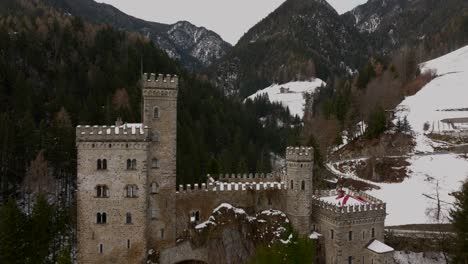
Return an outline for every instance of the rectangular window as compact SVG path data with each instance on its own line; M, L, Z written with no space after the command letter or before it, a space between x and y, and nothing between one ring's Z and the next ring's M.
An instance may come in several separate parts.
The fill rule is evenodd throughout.
M102 255L103 251L103 244L99 244L99 253L101 253Z
M160 231L160 235L161 239L164 239L164 229L161 229Z
M348 264L352 264L352 256L349 256L348 259Z
M130 240L127 240L127 248L130 249L131 243L130 245Z
M330 238L333 239L334 239L334 231L332 228L330 231Z
M349 241L352 241L353 237L353 235L352 231L349 231L348 237Z

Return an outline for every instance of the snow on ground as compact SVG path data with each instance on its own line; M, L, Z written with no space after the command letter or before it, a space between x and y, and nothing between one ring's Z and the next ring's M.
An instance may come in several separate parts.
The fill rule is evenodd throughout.
M283 84L274 84L262 90L257 91L256 93L248 97L252 100L261 95L266 94L271 102L277 102L281 103L285 107L289 107L291 115L298 115L301 119L304 115L304 108L305 100L302 93L312 93L319 87L326 84L321 80L317 78L309 81L303 81L291 82ZM283 93L280 91L283 90Z
M434 155L414 156L409 159L411 172L409 177L401 183L396 184L374 183L382 189L369 191L371 195L383 200L387 203L387 211L386 226L410 224L415 224L432 223L436 222L433 217L435 213L436 202L424 195L436 197L437 182L439 186L440 199L443 201L442 206L442 215L441 222L448 222L448 212L450 208L449 203L454 202L454 198L448 194L459 190L462 181L468 177L468 161L465 159L454 154L443 154L441 155Z
M340 206L352 206L365 204L368 202L362 199L363 198L354 197L348 194L344 194L344 195L341 194L339 195L325 197L321 197L320 200L333 204Z
M447 263L442 253L434 253L430 252L422 253L418 253L407 251L409 252L401 251L395 251L394 256L393 254L394 259L397 264L418 264L422 263L427 264L443 264Z
M425 63L421 65L422 72L430 70L436 70L437 77L421 89L417 94L407 97L397 108L399 111L396 116L402 118L406 116L416 135L416 151L425 152L433 152L434 143L425 136L423 128L424 123L428 122L435 132L447 130L452 130L447 124L440 122L442 119L468 117L468 111L442 111L450 109L454 110L468 108L468 46L467 46L441 57Z
M410 175L401 183L388 184L384 183L371 183L380 187L380 190L373 190L368 193L386 202L388 215L386 219L386 225L390 226L397 225L431 223L435 223L436 202L425 195L435 197L438 183L440 196L442 203L442 214L441 222L448 222L447 215L454 198L449 194L460 189L462 181L468 179L468 161L460 155L434 152L434 146L439 145L424 134L423 124L428 121L436 133L440 125L440 130L452 129L440 121L447 118L455 118L468 117L468 111L440 111L448 109L468 109L468 46L456 51L421 65L422 70L435 69L438 76L425 86L415 95L407 97L398 107L397 117L402 118L406 116L414 132L416 142L415 153L412 157L408 158ZM339 175L350 178L357 179L353 172L348 171L344 172L335 172ZM333 166L329 164L329 168L333 170Z

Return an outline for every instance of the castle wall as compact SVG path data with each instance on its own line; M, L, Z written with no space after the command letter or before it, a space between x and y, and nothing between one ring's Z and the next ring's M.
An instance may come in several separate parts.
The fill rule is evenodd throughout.
M146 164L147 142L125 142L121 141L97 142L83 142L81 137L77 142L78 154L78 176L77 180L78 188L77 196L78 252L78 263L142 263L146 253L146 244L145 240L146 232ZM125 187L130 184L138 187L136 198L127 198ZM108 187L108 197L98 199L96 185L104 185ZM97 170L97 159L107 159L107 170ZM136 170L126 170L127 159L137 159ZM96 213L106 213L107 223L98 225ZM127 213L131 213L132 223L127 225L126 220ZM99 251L102 244L102 253Z
M234 182L232 183L239 182L251 183L256 182L280 182L283 180L284 174L280 173L257 173L231 174L225 173L227 174L221 174L217 175L218 180L224 182ZM207 174L208 178L216 175L211 175Z
M213 186L213 185L201 187L186 186L185 188L180 187L176 195L177 231L177 237L182 238L186 235L186 231L190 227L207 220L212 213L214 209L222 203L228 203L236 207L243 208L247 213L252 214L269 209L274 209L284 211L285 207L285 186L279 183L241 184L226 183L221 186ZM192 212L198 211L200 216L199 221L191 222Z

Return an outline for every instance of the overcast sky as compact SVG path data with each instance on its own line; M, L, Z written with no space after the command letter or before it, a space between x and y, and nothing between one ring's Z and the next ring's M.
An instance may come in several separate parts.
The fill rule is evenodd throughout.
M186 20L198 26L203 26L218 33L224 39L234 45L244 33L254 25L284 2L286 0L95 0L98 2L104 2L112 5L124 12L133 16L146 20L170 24L182 20ZM364 3L368 0L327 0L339 13L345 12L360 4Z

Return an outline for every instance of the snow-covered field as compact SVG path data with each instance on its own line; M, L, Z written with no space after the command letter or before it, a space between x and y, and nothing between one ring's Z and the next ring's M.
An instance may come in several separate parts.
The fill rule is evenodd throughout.
M258 96L266 94L271 102L280 102L284 107L288 107L292 116L296 115L302 118L304 115L304 108L305 100L302 93L311 93L315 91L319 87L326 84L321 80L317 78L309 81L303 81L291 82L283 84L274 84L264 89L258 91L254 94L248 97L252 100ZM281 88L284 88L285 92L281 93Z
M411 172L408 178L401 183L390 184L376 183L381 189L370 191L371 195L383 200L387 203L387 214L386 225L420 224L437 222L434 217L436 213L436 201L426 196L435 198L438 189L442 207L440 222L448 222L448 213L455 198L449 194L460 189L462 181L468 179L468 160L457 154L443 153L434 152L434 148L438 143L434 142L424 134L423 124L427 122L437 127L440 120L448 118L468 117L468 111L439 111L446 109L461 109L468 108L468 46L436 59L428 62L421 66L423 70L435 69L438 76L424 87L416 94L405 99L398 107L401 111L397 112L397 117L402 118L406 115L414 133L416 142L415 153L408 160L411 164L409 168ZM357 178L351 171L345 177Z
M468 46L467 46L449 54L425 63L421 67L423 72L429 70L436 70L438 76L424 87L416 94L406 98L397 108L406 110L396 113L399 118L406 116L415 134L416 144L415 151L427 153L422 156L415 155L409 160L411 164L410 168L412 172L409 178L400 184L380 184L381 190L372 191L372 194L387 201L389 215L387 219L387 225L394 225L420 223L433 223L433 216L436 203L425 195L436 197L437 183L439 187L440 198L443 202L443 212L446 216L451 204L455 200L449 194L460 189L462 181L468 179L468 161L459 155L453 154L441 154L433 153L433 146L438 145L424 134L423 124L428 121L434 130L443 124L439 121L447 118L468 117L468 111L440 111L448 109L459 109L468 108ZM449 221L446 217L442 221Z
M457 190L461 187L461 181L467 178L468 172L468 161L453 154L438 155L414 156L409 160L411 164L409 168L412 172L409 178L405 179L404 182L396 184L389 184L375 183L382 189L370 191L371 195L383 200L387 203L387 212L386 225L391 226L395 225L414 224L433 223L437 222L434 217L436 212L436 201L429 198L425 195L436 198L437 184L439 185L439 196L441 201L442 211L440 222L447 222L450 205L454 200L450 193Z
M452 129L449 126L439 121L449 118L455 118L468 117L468 111L454 111L456 109L464 109L468 108L468 46L460 49L441 57L425 63L421 65L422 72L429 70L436 70L438 77L433 80L429 83L415 95L406 98L397 108L397 110L402 110L397 113L397 117L407 117L416 135L417 146L415 151L428 152L433 151L432 144L424 134L423 126L427 121L435 132ZM443 111L452 109L452 111Z

